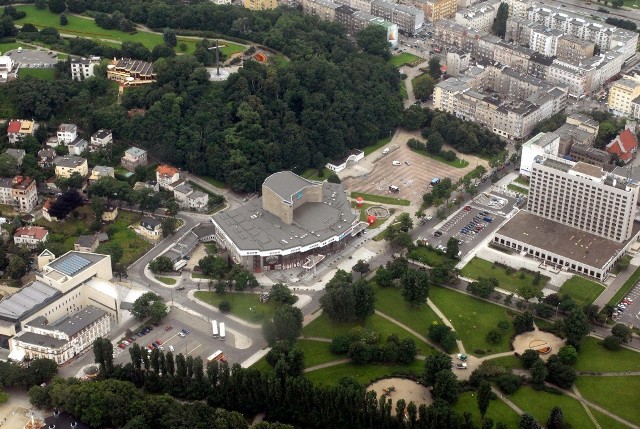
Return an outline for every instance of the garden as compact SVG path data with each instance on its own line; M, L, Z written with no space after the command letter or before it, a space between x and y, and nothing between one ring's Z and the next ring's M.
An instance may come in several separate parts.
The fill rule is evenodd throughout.
M424 59L408 52L404 52L393 56L389 59L389 63L398 68L403 66L408 65L412 67L417 65L425 61Z
M384 204L406 206L410 206L410 200L401 199L392 197L369 194L358 192L351 192L350 196L354 199L360 197L361 197L366 201L375 202Z
M586 279L580 276L575 275L565 282L561 287L559 291L560 294L569 296L581 307L592 304L595 300L604 290L604 286L591 280Z
M522 288L530 288L535 292L542 291L549 278L541 275L539 277L538 284L536 284L536 274L521 269L517 270L476 257L474 257L460 272L461 276L477 280L480 278L495 278L499 283L498 288L522 295Z

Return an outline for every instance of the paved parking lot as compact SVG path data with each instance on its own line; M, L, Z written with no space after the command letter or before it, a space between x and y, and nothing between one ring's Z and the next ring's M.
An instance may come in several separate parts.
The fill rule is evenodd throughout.
M613 318L618 322L623 323L627 325L633 325L640 328L640 283L637 283L627 294L624 298L630 299L632 302L618 315Z
M134 339L140 346L146 348L153 342L159 339L165 352L170 351L170 346L174 347L174 355L181 353L186 356L190 355L194 357L200 356L206 365L206 359L218 350L222 350L230 363L237 361L233 359L235 349L233 345L235 340L232 334L227 330L226 341L213 338L211 324L174 308L161 325L157 327L150 325L153 329L150 333ZM114 345L114 350L116 354L115 363L127 363L131 359L127 348L121 349ZM183 327L190 331L184 338L178 335ZM166 326L173 326L173 330L165 331Z
M5 54L10 56L17 66L28 68L42 68L53 67L58 61L56 53L49 54L49 51L43 50L32 50L24 49L19 54L18 50L10 50Z
M370 173L357 177L349 177L342 182L349 191L356 191L371 194L387 196L409 200L414 204L422 204L422 195L430 190L430 183L433 178L449 178L454 182L476 167L476 158L465 156L465 159L471 163L466 168L456 168L411 151L406 143L410 138L415 137L424 140L415 133L401 132L388 147L391 151L387 154L382 156L376 161L372 161L375 167ZM400 188L399 193L392 193L389 189L390 184ZM384 148L375 154L371 154L373 160ZM398 161L400 165L393 165L393 161ZM480 164L486 164L485 160L480 160Z
M465 206L448 218L446 222L439 227L434 227L431 231L431 237L426 237L430 245L436 247L440 245L445 246L451 236L461 241L460 248L462 258L481 242L496 231L505 219L505 215L513 209L516 199L511 197L500 194L484 194L475 198L468 206L471 209L465 210ZM479 221L484 227L479 231L474 228L473 232L464 233L460 232L463 228L473 222L474 217L484 218L485 216L480 215L481 212L488 212L487 216L493 218L493 222ZM442 235L439 237L432 236L435 231L442 231Z

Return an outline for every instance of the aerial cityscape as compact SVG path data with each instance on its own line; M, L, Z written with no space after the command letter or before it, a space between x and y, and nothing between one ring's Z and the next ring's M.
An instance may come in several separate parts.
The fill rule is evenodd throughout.
M639 0L4 0L0 26L0 429L226 429L361 428L400 429L640 429L640 99Z

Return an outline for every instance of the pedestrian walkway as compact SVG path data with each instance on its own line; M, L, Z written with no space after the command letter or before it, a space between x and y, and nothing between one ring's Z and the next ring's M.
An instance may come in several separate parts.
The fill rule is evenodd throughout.
M593 304L603 308L613 297L629 278L639 267L635 265L630 265L627 270L620 272L611 284L607 286L605 290L597 297Z
M393 318L377 310L374 313L384 318L393 323L412 334L421 340L435 348L440 350L440 346L430 340L409 327L405 325Z
M321 337L313 337L302 336L300 339L313 341L331 343L333 339Z
M428 300L428 304L431 309L438 315L445 325L450 327L451 329L455 331L455 330L453 326L450 321L431 300ZM463 343L458 338L456 341L459 350L461 354L466 354L466 352Z
M351 359L339 359L341 360L337 360L318 365L304 369L304 373L306 373L326 368L342 364L351 362Z
M523 415L524 411L511 401L505 397L503 393L498 390L494 387L492 387L492 390L495 395L514 411L519 415Z
M598 422L594 417L591 411L587 405L583 402L581 402L581 404L592 422L595 425L596 429L602 429ZM579 397L582 398L582 397L579 391L575 385L573 385L572 388L573 392Z

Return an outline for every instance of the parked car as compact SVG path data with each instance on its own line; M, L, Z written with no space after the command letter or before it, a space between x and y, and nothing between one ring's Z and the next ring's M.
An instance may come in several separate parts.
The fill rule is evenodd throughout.
M162 345L164 343L159 339L157 339L156 342L158 345Z
M118 347L121 349L125 349L126 346L124 344L120 343L119 345L118 343Z
M175 350L173 346L174 345L169 345L169 351L174 352Z
M182 331L177 334L181 337L185 337L184 331L183 333Z
M185 334L189 334L189 330L185 328L184 327L181 331Z
M168 324L165 328L165 331L169 331L173 329L173 326L169 325Z
M464 207L465 212L466 211L470 211L472 208L472 207L468 205Z

